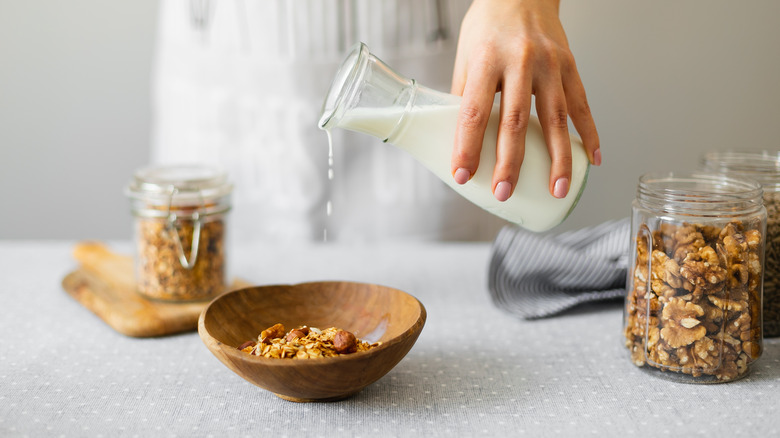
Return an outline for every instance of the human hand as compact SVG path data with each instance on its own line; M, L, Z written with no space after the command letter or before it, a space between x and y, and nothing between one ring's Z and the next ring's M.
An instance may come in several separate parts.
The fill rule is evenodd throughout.
M483 138L496 93L501 90L500 119L496 149L497 158L492 183L493 195L500 201L506 201L514 191L524 156L526 131L530 116L532 94L552 163L549 185L549 192L557 198L566 197L571 181L572 157L568 126L569 116L580 135L590 162L595 165L602 164L598 135L565 33L558 17L559 0L474 0L462 23L454 69L452 93L463 96L459 114L451 165L453 177L457 183L464 184L473 176L478 167Z

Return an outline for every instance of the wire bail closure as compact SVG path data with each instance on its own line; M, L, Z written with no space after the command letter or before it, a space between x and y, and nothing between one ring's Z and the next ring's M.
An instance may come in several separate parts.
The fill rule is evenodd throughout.
M200 240L201 228L201 217L200 212L205 209L205 202L200 190L196 190L200 204L199 209L193 212L191 217L193 222L193 230L191 246L189 257L185 256L181 240L179 236L179 218L173 210L173 200L175 195L180 192L179 188L172 184L169 188L169 198L167 216L166 232L172 237L176 245L179 261L183 268L190 270L193 268L197 261Z

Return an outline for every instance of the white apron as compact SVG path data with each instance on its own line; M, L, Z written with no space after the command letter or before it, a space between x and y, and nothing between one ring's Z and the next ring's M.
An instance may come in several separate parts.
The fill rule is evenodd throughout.
M153 81L153 118L152 161L156 163L206 162L223 166L235 185L231 223L231 237L243 241L323 241L440 240L490 240L504 223L459 196L403 151L369 136L335 129L333 179L328 180L328 148L326 134L317 127L322 101L339 65L354 42L364 41L374 54L401 73L433 89L449 91L459 24L470 2L466 0L222 0L162 0Z

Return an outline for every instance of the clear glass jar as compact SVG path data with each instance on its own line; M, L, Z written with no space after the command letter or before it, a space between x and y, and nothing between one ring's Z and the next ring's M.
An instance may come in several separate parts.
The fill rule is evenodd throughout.
M125 191L130 199L135 229L135 270L138 292L149 298L173 301L199 301L211 299L224 291L226 283L226 215L230 208L230 195L233 189L224 172L206 166L188 165L143 168L137 171Z
M708 171L713 171L725 174L751 178L762 184L764 203L767 213L767 226L765 256L765 270L763 288L763 330L764 337L780 337L780 151L726 151L724 152L709 152L702 157L702 167Z
M637 194L632 206L632 223L631 268L628 272L623 331L633 364L661 376L688 382L712 383L731 381L746 375L752 362L762 354L761 293L766 221L766 211L763 206L761 185L754 181L711 173L660 173L643 175L639 180Z

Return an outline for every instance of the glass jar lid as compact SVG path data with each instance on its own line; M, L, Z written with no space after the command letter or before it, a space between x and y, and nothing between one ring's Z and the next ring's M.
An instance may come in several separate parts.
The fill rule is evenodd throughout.
M752 151L714 151L706 153L702 158L701 164L705 170L751 178L762 184L765 191L780 191L780 151L754 150Z
M637 202L646 208L664 213L686 216L713 217L725 217L756 213L763 210L762 186L754 180L736 176L726 176L718 173L698 172L670 172L668 173L649 173L641 176L637 188Z
M228 180L226 172L218 168L204 165L191 164L187 165L169 165L145 167L136 171L125 191L126 195L135 201L133 207L134 213L147 216L166 216L172 210L197 210L200 215L205 215L226 212L229 208L228 197L232 191L233 186Z

